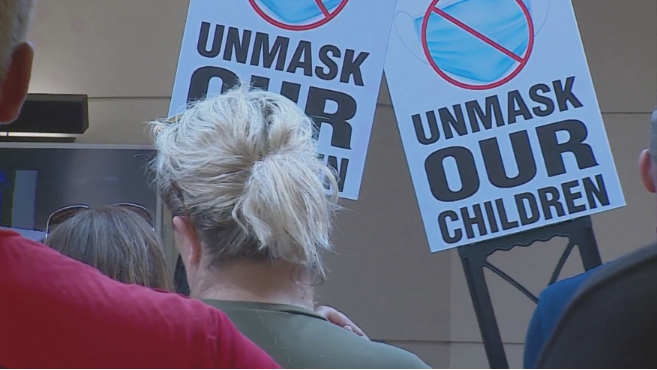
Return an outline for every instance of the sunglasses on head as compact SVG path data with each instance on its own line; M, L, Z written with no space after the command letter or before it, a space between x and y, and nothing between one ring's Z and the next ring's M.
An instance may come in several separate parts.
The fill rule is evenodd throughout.
M46 239L54 227L61 224L70 219L82 211L90 209L89 205L70 205L57 210L50 215L47 221L45 236ZM138 204L130 203L117 203L110 206L128 210L133 212L145 219L153 228L154 226L153 217L147 208Z

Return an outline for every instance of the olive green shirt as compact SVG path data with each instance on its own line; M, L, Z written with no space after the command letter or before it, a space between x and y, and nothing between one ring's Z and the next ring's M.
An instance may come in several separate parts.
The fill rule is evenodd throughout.
M313 312L302 308L286 305L251 302L235 301L203 300L204 302L225 312L240 331L274 358L282 368L329 368L334 369L357 368L387 368L424 369L430 368L415 355L405 350L389 345L368 340L331 323Z

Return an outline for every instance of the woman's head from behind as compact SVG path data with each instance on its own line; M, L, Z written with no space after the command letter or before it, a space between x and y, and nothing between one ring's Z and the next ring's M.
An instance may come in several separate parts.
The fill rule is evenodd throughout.
M240 86L220 96L196 103L174 119L152 123L158 155L154 163L158 188L174 217L176 243L184 260L193 295L195 281L203 270L226 266L235 261L268 264L279 261L301 267L321 277L324 273L320 252L331 247L329 236L337 193L327 197L325 186L337 189L335 174L319 158L316 146L314 124L293 102L278 94L255 90Z
M172 284L171 277L168 272L161 241L152 227L145 219L134 212L118 207L104 207L100 208L83 210L64 222L56 226L46 239L45 244L67 256L96 268L106 275L116 280L130 284L136 284L152 288L172 290Z

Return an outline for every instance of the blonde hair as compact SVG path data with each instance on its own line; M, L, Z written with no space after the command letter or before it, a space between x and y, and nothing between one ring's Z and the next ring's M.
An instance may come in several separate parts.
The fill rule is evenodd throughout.
M173 291L173 282L168 270L161 240L151 226L144 218L129 210L117 207L105 207L96 209L84 210L54 228L43 243L69 257L92 266L111 278L126 283Z
M212 256L214 265L242 258L256 259L283 260L306 267L323 276L324 272L319 251L331 249L329 236L337 199L337 185L335 172L322 163L318 156L314 124L293 102L278 94L256 90L249 91L248 85L241 85L217 97L194 103L182 114L173 119L151 122L158 154L153 163L158 189L174 215L183 215L189 218L207 252ZM333 189L327 197L326 188Z
M12 54L17 45L25 39L32 14L34 6L34 0L0 0L0 81L3 80L10 66Z

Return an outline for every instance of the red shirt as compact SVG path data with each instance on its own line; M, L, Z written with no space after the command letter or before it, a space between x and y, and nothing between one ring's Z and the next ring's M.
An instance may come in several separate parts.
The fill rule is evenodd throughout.
M63 256L49 248L23 238L13 232L0 230L0 367L15 368L280 368L270 357L240 333L223 313L198 301L171 293L157 292L140 286L123 284L110 279L91 267Z

